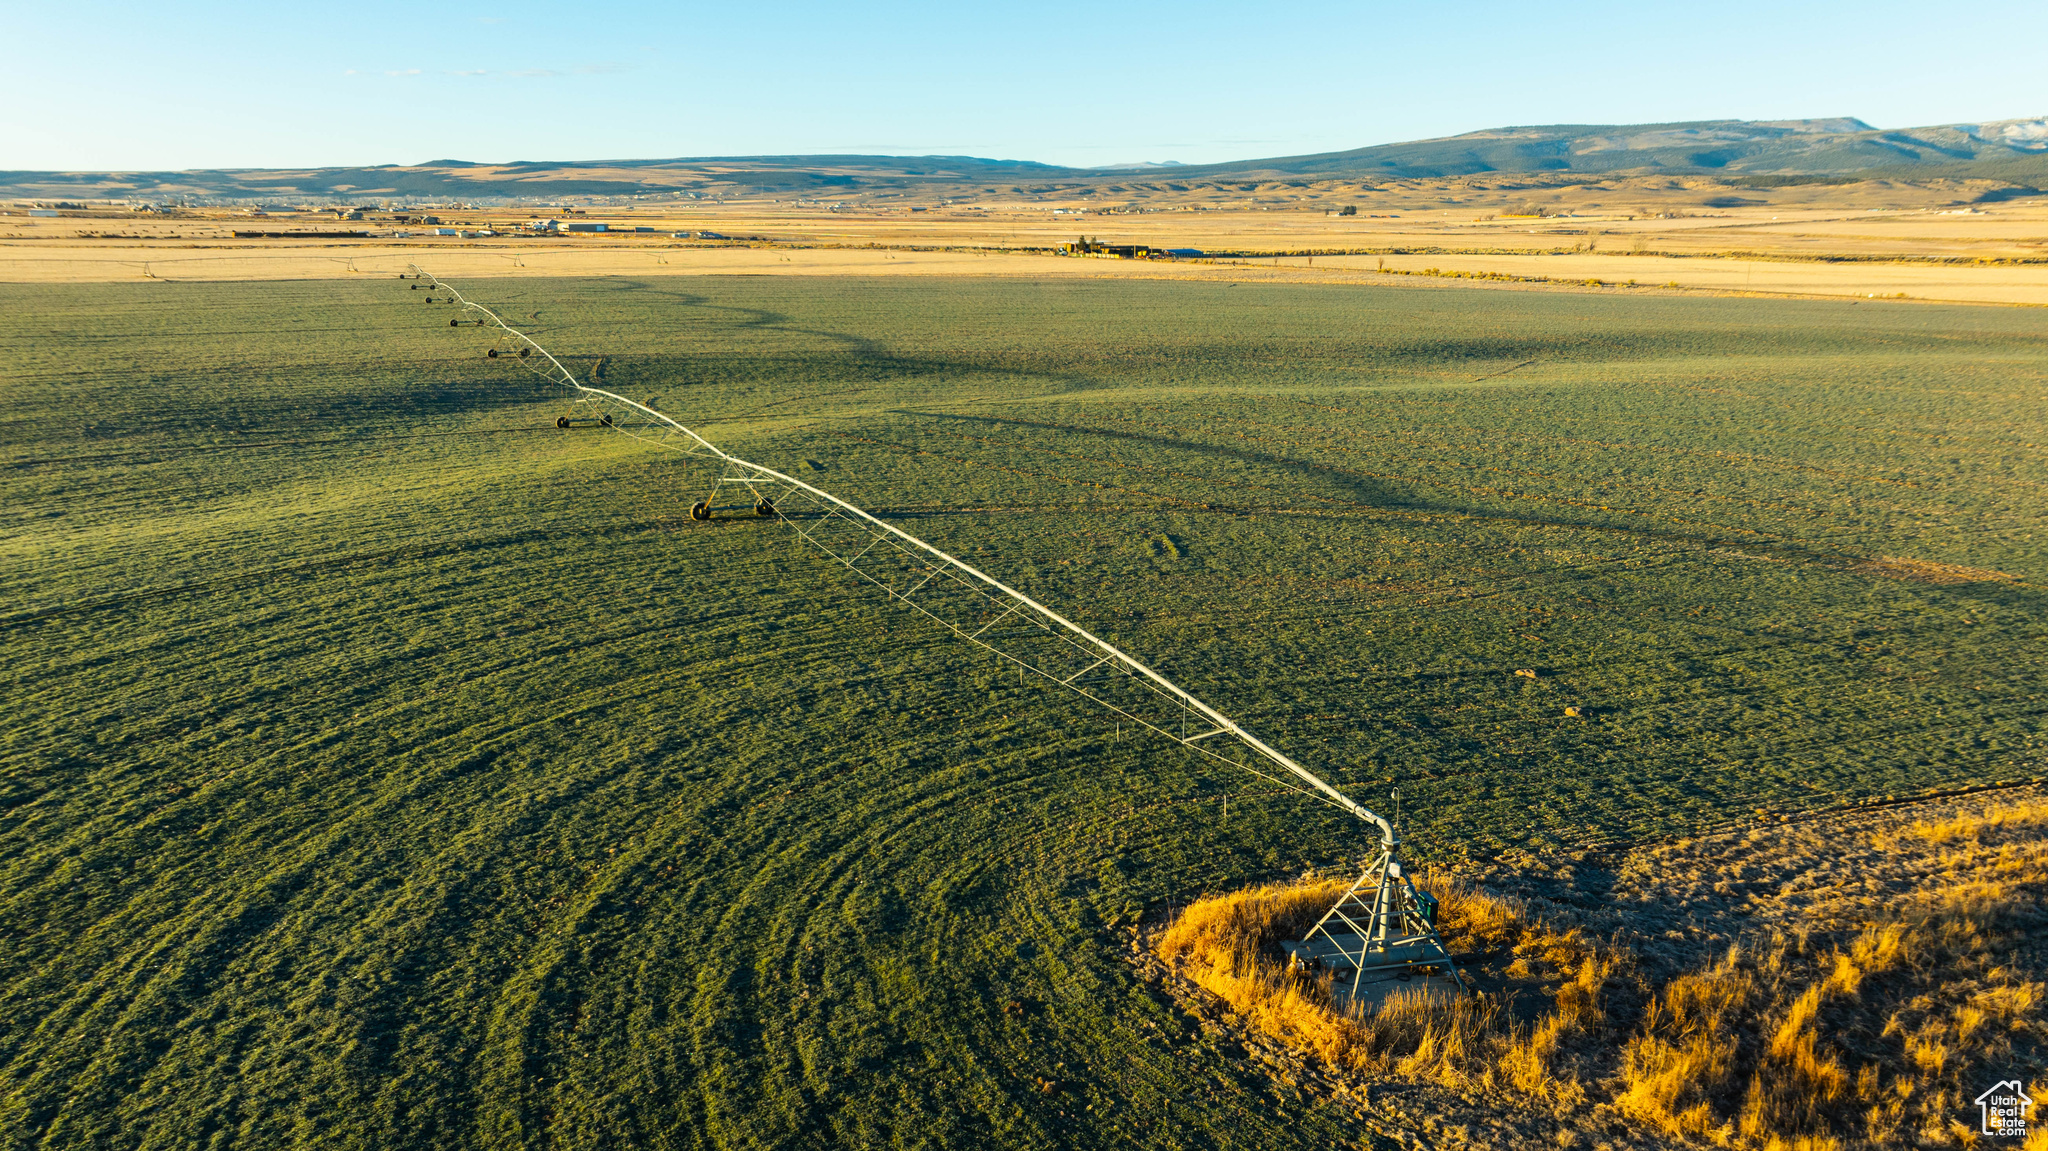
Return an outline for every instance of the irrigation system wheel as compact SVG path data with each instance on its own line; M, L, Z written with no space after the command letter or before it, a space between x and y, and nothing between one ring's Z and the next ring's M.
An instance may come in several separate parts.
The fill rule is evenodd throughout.
M709 501L705 500L694 503L690 509L690 516L693 521L708 521L711 517L711 510Z

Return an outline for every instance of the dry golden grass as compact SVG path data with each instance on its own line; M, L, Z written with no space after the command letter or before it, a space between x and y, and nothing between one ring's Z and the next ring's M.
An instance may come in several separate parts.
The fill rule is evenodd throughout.
M454 276L926 275L1206 279L1411 285L1426 272L1519 281L1509 291L1598 284L1678 287L1693 291L2048 305L2048 266L2038 241L2048 204L2005 202L1980 215L1938 215L1955 197L1987 190L1947 186L1818 186L1770 191L1770 204L1698 212L1706 188L1625 179L1558 186L1547 198L1556 214L1540 220L1505 218L1462 180L1329 185L1309 195L1293 189L1205 204L1205 210L1082 217L1052 214L1050 202L941 206L915 213L879 205L838 210L759 199L713 205L592 208L590 218L655 227L657 233L548 240L516 235L462 238L234 239L252 221L228 210L146 219L0 219L0 282L342 278L395 272L414 259ZM1075 260L1008 253L1048 250L1082 232L1116 241L1227 253L1222 264ZM505 229L536 213L512 209L441 210L453 227ZM710 227L730 236L763 237L765 245L681 243L664 233ZM1149 203L1190 203L1202 197L1132 186L1131 196ZM1323 202L1358 204L1360 217L1326 217ZM283 217L260 226L288 229L322 225Z
M2002 833L2038 831L2048 827L2048 802L2031 802L1981 814L1962 814L1946 820L1917 820L1901 829L1879 833L1875 838L1879 847L1894 847L1904 838L1914 838L1936 846L1965 842L1980 846L1986 834L1997 837Z
M2036 803L1913 825L1875 837L1888 847L1943 847L1948 880L1934 895L1890 918L1867 923L1838 945L1809 954L1806 939L1781 935L1753 958L1732 950L1715 968L1675 978L1653 999L1625 1053L1619 1104L1667 1132L1729 1145L1881 1146L1907 1134L1941 1145L1965 1137L1955 1123L1975 1081L2012 1051L2015 1039L2041 1032L2043 987L1999 965L1999 955L2039 913L2039 892L2048 882L2048 845L2010 840L2048 824L2048 804ZM1878 1060L1856 1063L1842 1037L1874 1032L1889 1043ZM1757 1052L1745 1053L1733 1023L1749 1018L1765 1038ZM1752 1064L1738 1107L1729 1090L1735 1070Z
M1602 1020L1601 993L1619 961L1575 930L1560 931L1534 918L1517 904L1442 877L1425 877L1423 883L1439 896L1439 929L1453 952L1511 950L1517 972L1554 983L1555 1008L1531 1025L1511 1023L1499 996L1484 994L1451 998L1418 990L1396 990L1374 1009L1333 1007L1328 974L1314 979L1286 970L1272 946L1282 939L1301 937L1342 893L1346 883L1329 880L1267 886L1203 899L1193 904L1156 937L1155 951L1261 1031L1347 1071L1428 1081L1456 1087L1510 1085L1521 1094L1569 1104L1583 1101L1586 1093L1577 1076L1561 1066L1569 1039Z
M1335 902L1349 885L1336 879L1272 885L1201 899L1182 912L1159 938L1156 945L1161 957L1212 956L1244 949L1259 950L1286 938L1300 938Z
M1727 1124L1717 1121L1709 1100L1731 1084L1736 1068L1735 1051L1727 1039L1735 1023L1748 1009L1756 993L1754 977L1740 965L1740 949L1732 949L1720 963L1704 971L1679 975L1648 1001L1640 1029L1623 1050L1622 1075L1626 1086L1615 1101L1622 1110L1670 1134L1708 1137L1717 1142L1727 1143Z
M1629 954L1542 920L1520 904L1438 875L1426 883L1441 899L1440 925L1454 952L1492 952L1502 979L1537 981L1552 1003L1532 1024L1516 1023L1498 992L1451 999L1411 992L1394 994L1371 1013L1333 1009L1327 983L1288 973L1273 944L1300 936L1344 889L1332 880L1269 886L1197 902L1156 939L1157 950L1258 1029L1350 1073L1505 1092L1567 1117L1604 1102L1645 1128L1682 1141L1734 1148L1847 1149L1915 1142L1932 1146L1972 1145L1970 1099L2048 1041L2048 985L2014 963L2020 949L2037 945L2045 922L2041 893L2048 890L2048 801L2039 798L1878 831L1869 838L1889 852L1933 854L1940 872L1923 897L1825 933L1783 930L1717 951L1712 961L1653 984L1637 975Z
M788 246L663 247L661 241L589 242L567 248L514 238L490 243L368 240L316 244L285 239L234 243L127 245L59 241L27 247L0 240L0 282L75 283L156 280L172 282L338 279L393 275L416 262L450 278L537 278L618 275L653 277L724 275L825 276L951 276L1083 279L1129 278L1412 287L1497 280L1502 290L1552 290L1647 291L1669 287L1698 292L2007 304L2048 305L2048 265L1982 267L1901 263L1753 262L1734 257L1448 254L1251 259L1248 263L1090 260L995 251L809 247L798 237ZM2001 578L2001 572L1968 576L1968 580Z
M1876 833L1880 847L1941 849L1944 879L1922 903L1863 926L1839 945L1808 955L1807 939L1782 935L1753 959L1734 953L1712 970L1677 978L1652 1002L1624 1064L1624 1107L1670 1132L1747 1145L1879 1146L1910 1135L1939 1146L1968 1136L1956 1122L1983 1075L1999 1068L2018 1042L2047 1033L2041 1008L2048 987L2018 976L2001 962L2008 949L2040 918L2040 893L2048 887L2048 845L2038 834L2048 823L2048 803L2038 801ZM1750 1013L1767 1039L1758 1051L1732 1128L1711 1100L1746 1056L1730 1021ZM1854 1067L1846 1037L1876 1032L1881 1058Z
M1293 975L1266 954L1280 938L1299 937L1340 897L1346 885L1335 880L1290 884L1276 884L1199 900L1180 914L1158 938L1154 948L1163 959L1181 962L1190 978L1228 1004L1260 1030L1291 1045L1309 1050L1334 1067L1360 1068L1372 1064L1376 1038L1356 1020L1330 1010L1326 984L1319 985Z

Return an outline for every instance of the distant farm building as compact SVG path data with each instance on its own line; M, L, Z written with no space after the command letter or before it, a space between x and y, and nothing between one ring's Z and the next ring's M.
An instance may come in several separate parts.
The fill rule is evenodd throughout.
M600 233L608 231L607 224L593 222L569 222L561 225L561 231L573 233Z
M1083 257L1125 259L1152 259L1156 251L1148 245L1110 245L1082 237L1075 241L1061 244L1059 250L1061 255Z
M366 231L304 230L234 230L231 234L233 238L280 238L303 239L357 239L370 237L370 233Z

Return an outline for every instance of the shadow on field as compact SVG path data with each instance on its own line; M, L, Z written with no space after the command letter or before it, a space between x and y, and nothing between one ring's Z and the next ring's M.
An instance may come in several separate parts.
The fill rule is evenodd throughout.
M788 313L716 302L709 295L673 290L636 280L608 280L606 284L634 292L645 292L673 299L682 307L710 313L728 313L732 316L727 325L732 331L773 331L791 335L812 337L834 345L860 363L863 368L879 373L899 373L906 378L925 377L940 379L965 372L1028 381L1039 386L1039 394L1054 395L1102 389L1112 386L1104 380L1048 366L1025 368L1007 366L990 358L945 358L926 356L907 356L878 340L839 330L802 326ZM793 402L797 396L767 405L773 407ZM868 379L867 384L880 384L881 379Z
M630 279L606 279L605 284L633 292L645 292L675 299L681 306L707 312L730 313L736 317L729 322L735 330L764 329L815 337L834 343L857 355L895 364L898 359L883 345L872 339L839 331L796 326L788 314L764 309L713 302L709 295L665 289L643 281Z
M1429 503L1395 493L1392 489L1363 480L1354 473L1305 460L1244 449L1157 435L999 417L926 412L895 408L890 414L1083 434L1112 439L1170 448L1190 453L1276 466L1331 481L1354 497L1375 507L1471 515L1466 509Z
M1983 607L1993 607L2029 613L2039 611L2043 598L2042 589L2028 585L1986 581L1925 588L1927 592L1947 593L1960 599L1972 601Z
M1080 434L1175 449L1195 454L1274 466L1330 481L1363 504L1377 510L1463 517L1477 520L1613 534L1709 548L1728 546L1730 538L1660 527L1509 513L1487 508L1423 501L1386 486L1363 481L1354 473L1317 462L1229 446L1120 430L1001 417L891 409L893 415ZM1840 570L1867 558L1782 539L1765 542L1740 538L1741 547L1785 561ZM1985 604L2029 610L2041 599L2038 590L2004 583L1979 582L1956 585L1943 589ZM1224 504L1213 510L1232 513L1250 509ZM1271 513L1289 509L1260 508ZM906 517L931 513L906 513Z

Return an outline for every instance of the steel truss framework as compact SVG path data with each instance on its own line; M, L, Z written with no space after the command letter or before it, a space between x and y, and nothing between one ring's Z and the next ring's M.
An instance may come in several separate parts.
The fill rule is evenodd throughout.
M558 426L603 426L663 449L705 459L718 467L717 486L735 485L749 492L756 511L786 524L802 538L893 599L1020 670L1085 697L1119 716L1220 764L1229 765L1350 813L1380 830L1381 850L1356 883L1295 950L1320 965L1355 969L1354 987L1370 973L1434 966L1458 974L1431 921L1431 903L1420 894L1399 863L1399 837L1393 825L1146 665L1065 617L973 566L823 490L768 467L732 456L661 412L612 392L586 385L539 343L414 264L415 286L462 309L450 326L472 324L500 331L519 349L508 357L571 394L580 414L558 421ZM694 519L711 514L709 499L691 510Z

